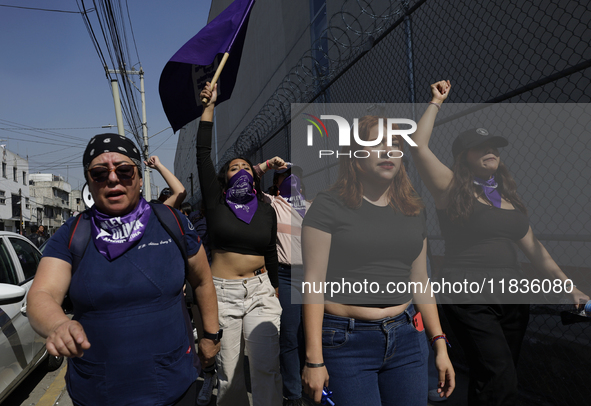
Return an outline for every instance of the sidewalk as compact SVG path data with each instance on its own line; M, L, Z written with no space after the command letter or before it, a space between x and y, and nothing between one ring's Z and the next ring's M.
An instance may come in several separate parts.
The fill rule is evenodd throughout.
M73 403L68 394L65 384L66 362L59 374L47 390L36 406L73 406ZM216 401L217 389L214 389L210 405L215 405ZM197 390L199 391L203 383L203 378L198 377Z
M65 381L65 376L67 368L67 362L64 362L59 373L41 398L37 404L37 406L52 406L56 405L63 406L73 406L72 402L67 393Z

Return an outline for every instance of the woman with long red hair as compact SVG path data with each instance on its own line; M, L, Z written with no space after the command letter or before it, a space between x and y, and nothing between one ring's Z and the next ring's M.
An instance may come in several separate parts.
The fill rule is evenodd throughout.
M385 291L387 282L407 284L411 282L422 285L425 292L429 291L426 263L426 236L424 206L411 184L401 159L402 137L393 137L391 146L387 145L385 119L367 115L359 120L358 129L361 139L367 141L382 139L377 146L370 147L354 144L341 150L339 154L340 163L338 181L327 191L319 193L304 218L302 234L302 249L305 279L312 286L329 286L340 281L354 285L365 281L375 288L375 282ZM366 295L334 293L322 295L317 289L307 290L304 284L303 314L306 346L306 361L302 376L304 391L316 402L321 401L322 389L330 385L336 405L425 405L427 401L427 380L428 336L435 351L435 360L439 375L438 390L441 396L449 396L455 387L455 374L447 353L446 339L441 329L435 302L426 295L414 294L405 289L399 293L375 291Z

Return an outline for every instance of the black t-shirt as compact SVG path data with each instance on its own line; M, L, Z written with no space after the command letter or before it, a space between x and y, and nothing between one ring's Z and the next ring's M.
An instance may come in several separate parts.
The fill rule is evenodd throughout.
M425 215L423 211L417 216L408 216L388 206L382 207L370 203L363 198L361 208L355 209L347 207L339 197L337 191L333 190L319 193L313 202L304 219L303 226L311 227L331 234L331 243L326 282L353 282L367 283L378 282L380 291L367 293L338 294L331 297L325 293L325 299L335 302L373 307L387 307L408 302L413 297L408 290L403 293L388 293L386 287L388 283L408 282L412 263L422 251L423 241L426 237Z
M458 221L452 222L447 215L445 210L437 210L440 226L445 242L445 254L444 267L458 267L519 268L517 252L514 242L519 240L527 234L529 227L528 217L519 210L506 210L482 203L475 198L473 212L463 224Z
M211 157L211 143L213 123L200 121L197 137L197 158L198 174L203 201L205 205L205 215L208 227L208 235L211 248L248 255L264 256L266 269L269 273L269 277L274 287L278 287L278 260L276 248L277 226L277 221L275 212L269 204L259 200L257 210L249 225L237 218L223 199L223 195Z

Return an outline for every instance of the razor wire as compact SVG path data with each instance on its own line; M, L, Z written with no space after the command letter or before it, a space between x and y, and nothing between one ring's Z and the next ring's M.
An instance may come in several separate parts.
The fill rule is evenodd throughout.
M333 14L324 30L285 77L258 113L241 132L234 144L225 151L219 162L224 162L236 156L248 156L258 149L264 141L272 137L289 122L291 103L307 103L313 100L353 62L373 47L374 40L383 35L409 10L408 0L388 0L375 2L368 0L345 0L337 13ZM327 44L325 49L323 42Z

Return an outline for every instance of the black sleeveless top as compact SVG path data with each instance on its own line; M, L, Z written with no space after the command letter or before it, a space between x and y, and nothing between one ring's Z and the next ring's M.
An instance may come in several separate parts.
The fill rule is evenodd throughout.
M217 179L217 175L211 157L211 144L213 123L200 121L196 140L198 175L203 200L206 208L205 213L208 229L208 235L212 248L242 254L264 256L269 278L274 287L278 287L278 260L276 247L277 227L277 221L274 209L267 203L259 201L257 209L249 225L237 218L225 202L222 189Z
M444 267L462 267L519 268L517 250L514 243L524 237L529 229L528 216L516 209L510 210L502 209L482 203L475 198L472 213L464 223L457 221L452 222L444 210L437 210L440 226L445 243L445 252Z

